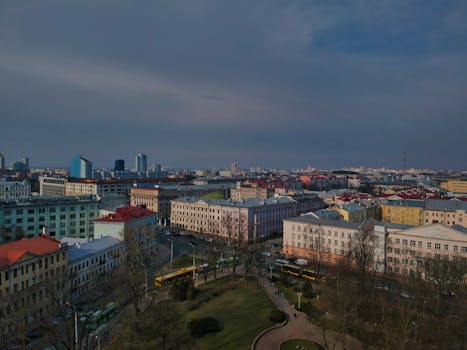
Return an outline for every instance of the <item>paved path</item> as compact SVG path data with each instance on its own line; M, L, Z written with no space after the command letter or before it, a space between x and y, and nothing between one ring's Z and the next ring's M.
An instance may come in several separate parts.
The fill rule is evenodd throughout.
M268 280L261 277L260 283L267 294L277 307L289 315L289 321L283 326L272 329L264 333L257 341L251 349L258 350L280 350L280 344L286 340L296 338L307 339L319 344L324 345L322 329L310 322L305 314L294 309L289 303L285 296L276 293L278 289ZM337 333L332 331L327 331L328 344L331 349L336 344L335 350L344 349L343 345L341 341L336 341L337 337ZM356 349L356 350L363 349L360 343L355 339L350 337L346 337L345 349L351 350Z

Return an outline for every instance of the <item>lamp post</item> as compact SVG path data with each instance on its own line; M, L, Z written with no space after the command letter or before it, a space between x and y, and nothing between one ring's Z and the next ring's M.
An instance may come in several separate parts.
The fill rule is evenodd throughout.
M74 346L75 350L78 350L78 330L77 325L78 327L77 318L77 310L75 306L69 302L66 302L65 304L72 307L72 308L74 312Z
M170 262L170 267L172 270L173 264L173 247L174 247L173 243L173 239L167 238L167 240L171 242L171 247Z
M297 292L298 298L298 309L300 309L300 304L301 300L302 292Z
M97 350L100 350L100 338L97 334L95 337L97 341Z
M272 282L272 278L273 266L272 265L269 266L270 272L270 279Z
M145 275L145 298L149 297L148 296L148 283L147 272L147 268L145 264L141 262L140 261L140 265L142 265L144 269Z

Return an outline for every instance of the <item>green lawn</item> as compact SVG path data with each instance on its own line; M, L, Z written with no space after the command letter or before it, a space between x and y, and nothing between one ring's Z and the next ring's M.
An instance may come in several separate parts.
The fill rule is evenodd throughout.
M233 282L228 279L223 279L216 282L212 282L202 288L200 293L198 294L197 299L202 299L207 294L212 295L219 292L220 295L212 297L209 301L201 303L198 309L188 311L185 315L186 323L193 318L211 316L219 320L222 326L222 331L216 333L208 334L197 340L197 344L200 349L207 350L212 350L217 349L228 350L249 349L255 337L263 330L275 324L268 319L271 310L275 307L265 294L261 288L258 288L255 281L245 281L241 280Z
M322 348L318 345L312 342L302 339L293 339L285 342L281 344L280 349L281 350L292 350L303 349L303 348L307 350L321 350Z
M191 267L193 264L193 259L192 255L182 255L182 256L178 258L173 261L173 268L176 269L184 267Z

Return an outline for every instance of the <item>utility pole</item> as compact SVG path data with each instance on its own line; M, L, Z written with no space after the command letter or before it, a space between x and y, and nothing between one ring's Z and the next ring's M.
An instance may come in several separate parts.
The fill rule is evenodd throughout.
M78 350L78 329L77 314L78 314L77 310L75 306L69 302L67 302L64 304L71 306L74 312L74 349L77 350Z

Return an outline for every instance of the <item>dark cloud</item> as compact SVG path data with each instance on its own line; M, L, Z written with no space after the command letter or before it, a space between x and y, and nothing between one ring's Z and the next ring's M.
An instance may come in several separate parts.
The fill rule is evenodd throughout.
M222 167L234 160L245 166L295 167L310 164L320 167L333 167L357 165L400 167L402 151L408 151L410 166L465 169L467 90L467 10L464 1L427 2L423 1L385 1L371 2L355 0L350 2L332 1L253 2L249 1L222 2L202 1L140 2L136 7L132 1L82 1L75 3L56 1L26 2L1 2L0 7L0 109L2 136L0 150L11 160L28 154L37 165L65 165L76 152L86 154L98 166L111 166L113 159L123 157L130 163L136 152L147 152L151 161L178 167Z

